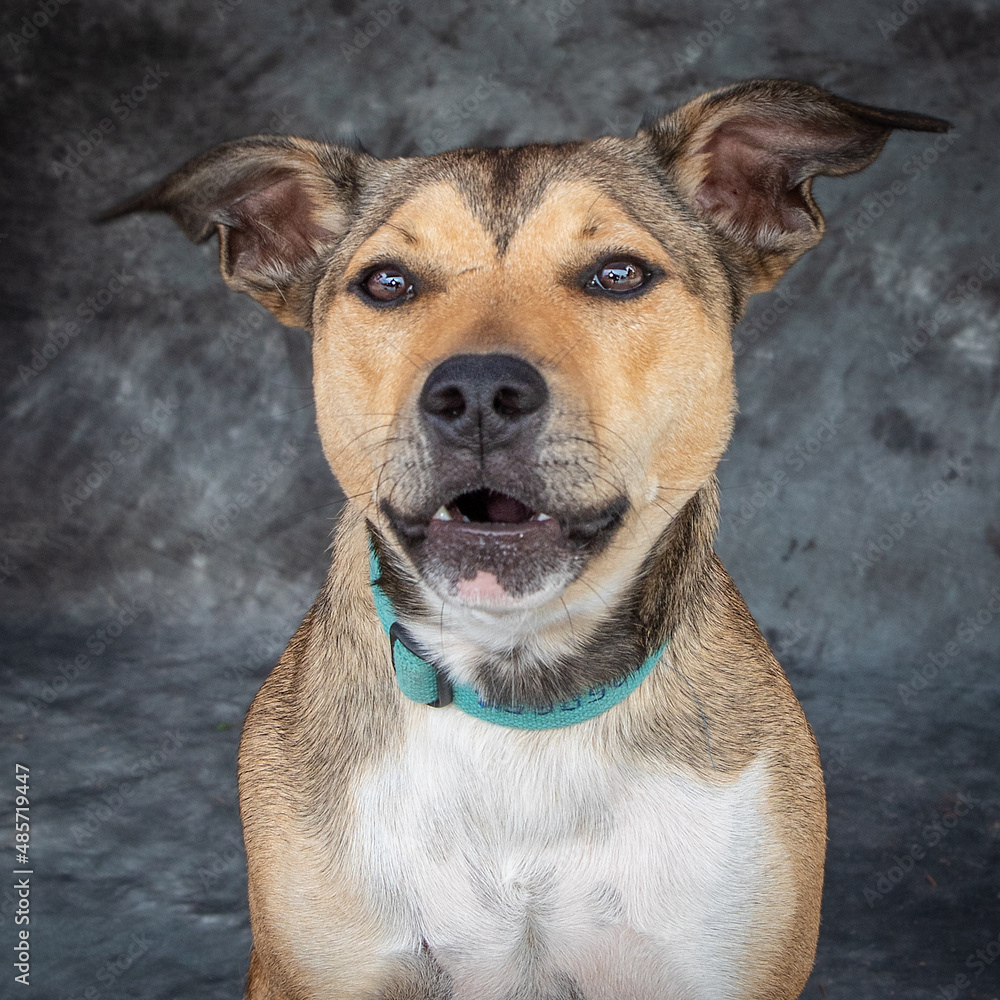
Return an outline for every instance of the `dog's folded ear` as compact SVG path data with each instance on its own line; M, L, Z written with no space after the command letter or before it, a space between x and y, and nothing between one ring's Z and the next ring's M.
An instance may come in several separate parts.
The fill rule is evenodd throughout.
M875 160L893 128L942 133L951 126L941 119L856 104L812 85L786 80L753 80L706 94L640 130L639 138L648 140L675 188L696 214L738 245L750 271L750 292L767 290L800 255L820 241L825 222L811 195L811 182L816 175L839 176L859 171Z
M162 211L169 214L192 241L202 242L218 231L221 273L230 288L250 294L286 324L309 329L313 293L326 261L348 226L364 166L371 158L354 150L295 138L260 136L229 142L193 159L152 188L104 213L97 221L106 221L136 211Z

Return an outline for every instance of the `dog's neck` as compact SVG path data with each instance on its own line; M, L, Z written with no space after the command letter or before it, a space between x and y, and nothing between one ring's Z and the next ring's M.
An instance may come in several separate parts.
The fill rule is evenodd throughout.
M473 628L458 636L442 604L432 605L425 593L375 528L369 525L373 547L381 566L380 584L401 624L417 642L423 655L451 682L471 685L489 702L507 705L541 706L570 699L591 688L617 683L641 666L652 653L666 643L683 620L705 606L705 592L718 513L718 490L714 477L690 499L657 539L633 581L620 593L612 595L605 608L594 617L585 636L576 636L572 646L547 640L538 612L527 612L512 642L509 631L501 643L496 643L497 627L485 622L480 637Z

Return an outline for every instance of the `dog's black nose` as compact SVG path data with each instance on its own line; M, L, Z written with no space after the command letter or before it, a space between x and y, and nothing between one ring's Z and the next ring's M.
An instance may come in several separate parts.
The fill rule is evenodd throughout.
M435 435L446 443L463 447L489 450L509 445L529 431L536 430L541 421L530 419L540 413L548 400L548 388L541 374L528 362L513 356L501 354L464 354L450 357L441 363L430 373L421 392L420 405L426 424Z

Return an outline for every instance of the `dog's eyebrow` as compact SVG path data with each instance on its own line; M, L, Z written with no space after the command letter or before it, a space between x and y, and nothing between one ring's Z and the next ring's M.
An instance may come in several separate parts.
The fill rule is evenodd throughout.
M601 227L604 223L604 220L593 214L593 208L600 199L603 193L595 196L594 200L588 208L586 217L577 238L589 238L596 236Z
M383 227L395 230L401 234L408 244L413 245L419 243L419 239L414 233L403 226L395 223L385 223Z

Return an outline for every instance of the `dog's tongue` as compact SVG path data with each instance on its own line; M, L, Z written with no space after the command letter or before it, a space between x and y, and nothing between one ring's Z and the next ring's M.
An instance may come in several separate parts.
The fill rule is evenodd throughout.
M504 523L520 523L529 519L531 512L524 504L512 497L492 492L486 500L486 510L489 521Z

